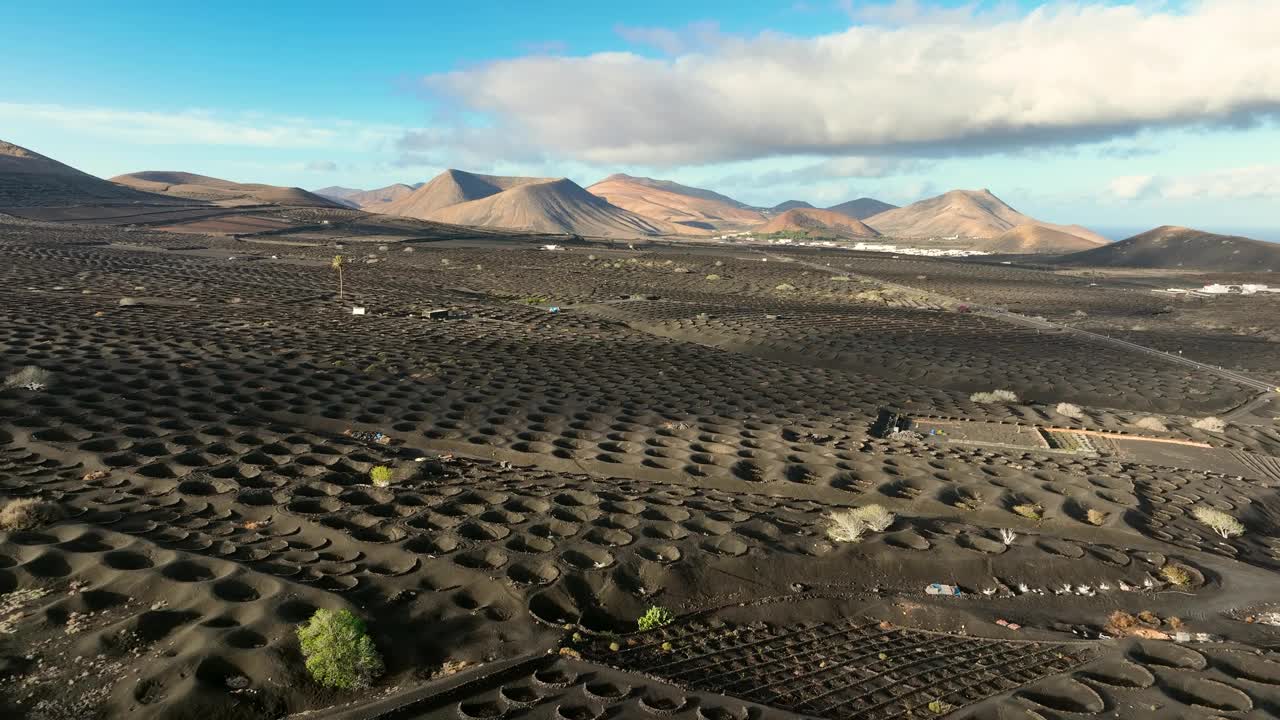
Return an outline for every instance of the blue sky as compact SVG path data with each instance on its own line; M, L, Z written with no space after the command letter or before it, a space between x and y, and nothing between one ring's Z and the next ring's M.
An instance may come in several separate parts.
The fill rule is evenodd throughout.
M0 48L0 136L103 177L143 169L181 169L235 180L319 187L334 184L367 188L426 179L448 166L497 173L567 176L585 185L618 170L705 186L765 206L794 197L825 206L865 194L901 204L956 187L987 187L1017 208L1038 217L1120 232L1166 223L1273 236L1280 193L1279 46L1269 35L1280 22L1280 3L1264 0L1021 2L829 2L597 2L501 3L80 2L14 4L5 10L5 42Z

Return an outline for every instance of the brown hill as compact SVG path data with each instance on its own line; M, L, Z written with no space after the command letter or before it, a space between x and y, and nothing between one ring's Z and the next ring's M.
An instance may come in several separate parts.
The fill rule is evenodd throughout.
M349 207L337 201L314 194L300 188L236 182L190 173L174 171L143 171L113 177L111 181L139 190L181 198L212 202L224 206L267 204L288 206L342 208Z
M1221 272L1280 271L1280 245L1238 236L1220 235L1178 226L1162 226L1121 241L1093 249L1064 256L1056 261L1063 265L1176 269L1180 268Z
M315 194L340 203L353 209L359 209L359 205L350 199L353 196L361 194L366 191L354 188L349 188L338 186L330 186L311 191Z
M504 191L530 183L548 182L550 178L538 178L482 175L449 168L420 187L392 202L367 208L370 210L383 213L430 220L436 212L448 207L493 196Z
M122 203L134 203L169 204L171 200L111 183L19 146L0 140L0 207L42 207L87 204Z
M601 197L614 205L644 217L684 225L695 229L708 230L724 228L737 228L760 224L765 221L764 216L727 197L711 191L682 185L669 181L615 174L587 188L588 192Z
M986 189L976 191L956 190L900 208L879 213L866 219L866 223L886 236L906 238L930 238L955 236L971 239L993 239L1017 227L1024 225L1035 225L1077 236L1099 245L1109 243L1107 239L1080 226L1055 224L1041 221L1018 212ZM975 242L974 249L988 250L988 243Z
M863 220L877 214L898 208L898 206L887 203L871 198L864 197L849 201L827 208L827 210L841 213L859 220Z
M991 240L983 243L983 249L995 253L1022 254L1039 253L1072 253L1100 247L1097 241L1048 226L1036 224L1024 224L1011 229Z
M613 205L567 179L545 181L530 181L479 199L448 206L431 213L430 220L461 225L505 228L606 237L635 237L645 235L674 234L686 229L663 221L645 218Z
M887 236L920 238L958 235L973 238L993 238L1019 225L1031 223L1033 219L1019 213L984 188L978 191L955 190L899 208L882 212L867 218L867 223Z
M415 192L414 187L401 183L397 183L382 188L354 193L344 199L356 204L361 209L372 212L382 212L385 207L406 198Z
M858 238L877 237L881 234L859 220L834 211L810 208L791 209L774 218L756 231L762 233L785 232L803 232L815 237Z

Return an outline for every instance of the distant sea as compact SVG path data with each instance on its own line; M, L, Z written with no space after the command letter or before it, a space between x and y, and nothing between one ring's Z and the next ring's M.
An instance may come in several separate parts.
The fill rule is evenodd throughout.
M1221 227L1209 225L1192 225L1195 229L1219 234L1239 236L1271 242L1280 243L1280 228L1241 228ZM1085 225L1089 228L1113 241L1119 241L1150 230L1156 226L1138 227L1098 227Z

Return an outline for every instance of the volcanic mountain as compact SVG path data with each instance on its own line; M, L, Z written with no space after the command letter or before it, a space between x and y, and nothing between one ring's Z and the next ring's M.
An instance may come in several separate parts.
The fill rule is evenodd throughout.
M349 208L340 202L309 192L300 188L235 182L191 173L172 171L143 171L113 177L110 181L139 190L182 198L212 202L225 206L264 204L287 206L338 208Z
M1181 268L1223 272L1280 271L1280 244L1266 242L1243 237L1222 235L1176 226L1161 226L1121 241L1059 258L1056 262L1067 265L1172 269Z
M782 213L794 209L815 209L813 205L805 201L795 200L788 200L767 209L770 213Z
M987 190L983 189L978 191L956 190L903 207L879 213L866 219L866 223L886 236L906 238L922 238L955 236L981 240L997 238L1008 231L1023 225L1035 225L1077 236L1096 245L1109 244L1107 239L1083 227L1062 225L1044 222L1018 212ZM989 243L974 242L974 249L987 250ZM1026 245L1023 252L1046 252Z
M864 197L849 201L827 208L827 210L841 213L856 219L863 220L877 214L898 208L898 206L887 203L872 198Z
M724 228L735 228L759 224L765 221L763 215L728 197L708 190L686 186L669 181L618 174L614 174L586 188L588 192L601 197L614 205L644 217L706 230Z
M514 177L476 174L449 168L425 184L391 202L367 208L372 211L422 219L434 219L433 215L438 211L459 204L486 198L525 184L550 182L549 178Z
M866 238L877 237L881 234L859 220L837 212L812 208L800 208L787 211L775 217L756 231L762 233L785 232L803 232L815 237L852 238Z
M482 198L450 205L431 212L425 219L460 225L509 228L545 232L610 237L630 237L688 232L689 228L654 219L646 218L613 205L567 179L537 181L525 178L515 178L523 182Z
M382 212L386 206L409 196L415 191L414 187L401 183L396 183L385 187L367 191L336 187L326 188L314 191L317 194L339 202L349 203L353 207L371 212Z
M171 200L115 184L88 174L52 159L8 142L0 141L0 207L39 207L87 204L126 203L172 204Z

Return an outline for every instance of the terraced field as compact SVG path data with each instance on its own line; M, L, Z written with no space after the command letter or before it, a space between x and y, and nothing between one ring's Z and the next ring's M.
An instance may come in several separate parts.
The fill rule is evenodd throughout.
M975 718L1269 716L1280 706L1279 629L1264 622L1275 598L1278 429L1261 416L1214 431L1192 428L1193 419L1249 401L1251 391L1194 370L913 300L740 250L585 245L548 253L521 239L332 247L330 237L268 247L223 236L11 221L0 224L0 378L32 365L47 372L46 382L0 388L0 502L31 498L58 505L62 518L0 533L0 711L17 717L274 718L302 712L342 718L641 717ZM373 688L348 693L320 688L305 671L295 629L319 608L349 609L365 619L387 671ZM1138 461L1103 440L1079 452L999 440L1040 435L1041 426L1193 440L1233 458L1229 469L1191 466L1175 453ZM925 274L954 295L966 268L930 261L928 272L853 255L806 255L807 260L855 265L858 276ZM888 409L941 427L973 421L975 445L872 432ZM874 503L895 515L888 526L853 544L832 537L830 513ZM971 276L1012 297L1044 279L997 267ZM1206 504L1240 518L1246 533L1223 539L1191 514ZM673 624L639 633L635 620L656 604L674 612ZM970 391L1016 389L1021 402L975 403ZM1089 307L1144 311L1104 289ZM1142 634L1116 630L1115 610L1141 617ZM329 258L348 253L341 301ZM458 309L465 319L429 321L424 309ZM1149 413L1167 423L1165 432L1136 426ZM960 594L927 594L931 582L953 586ZM375 486L370 471L386 467L392 480ZM1085 406L1064 416L1058 401Z

